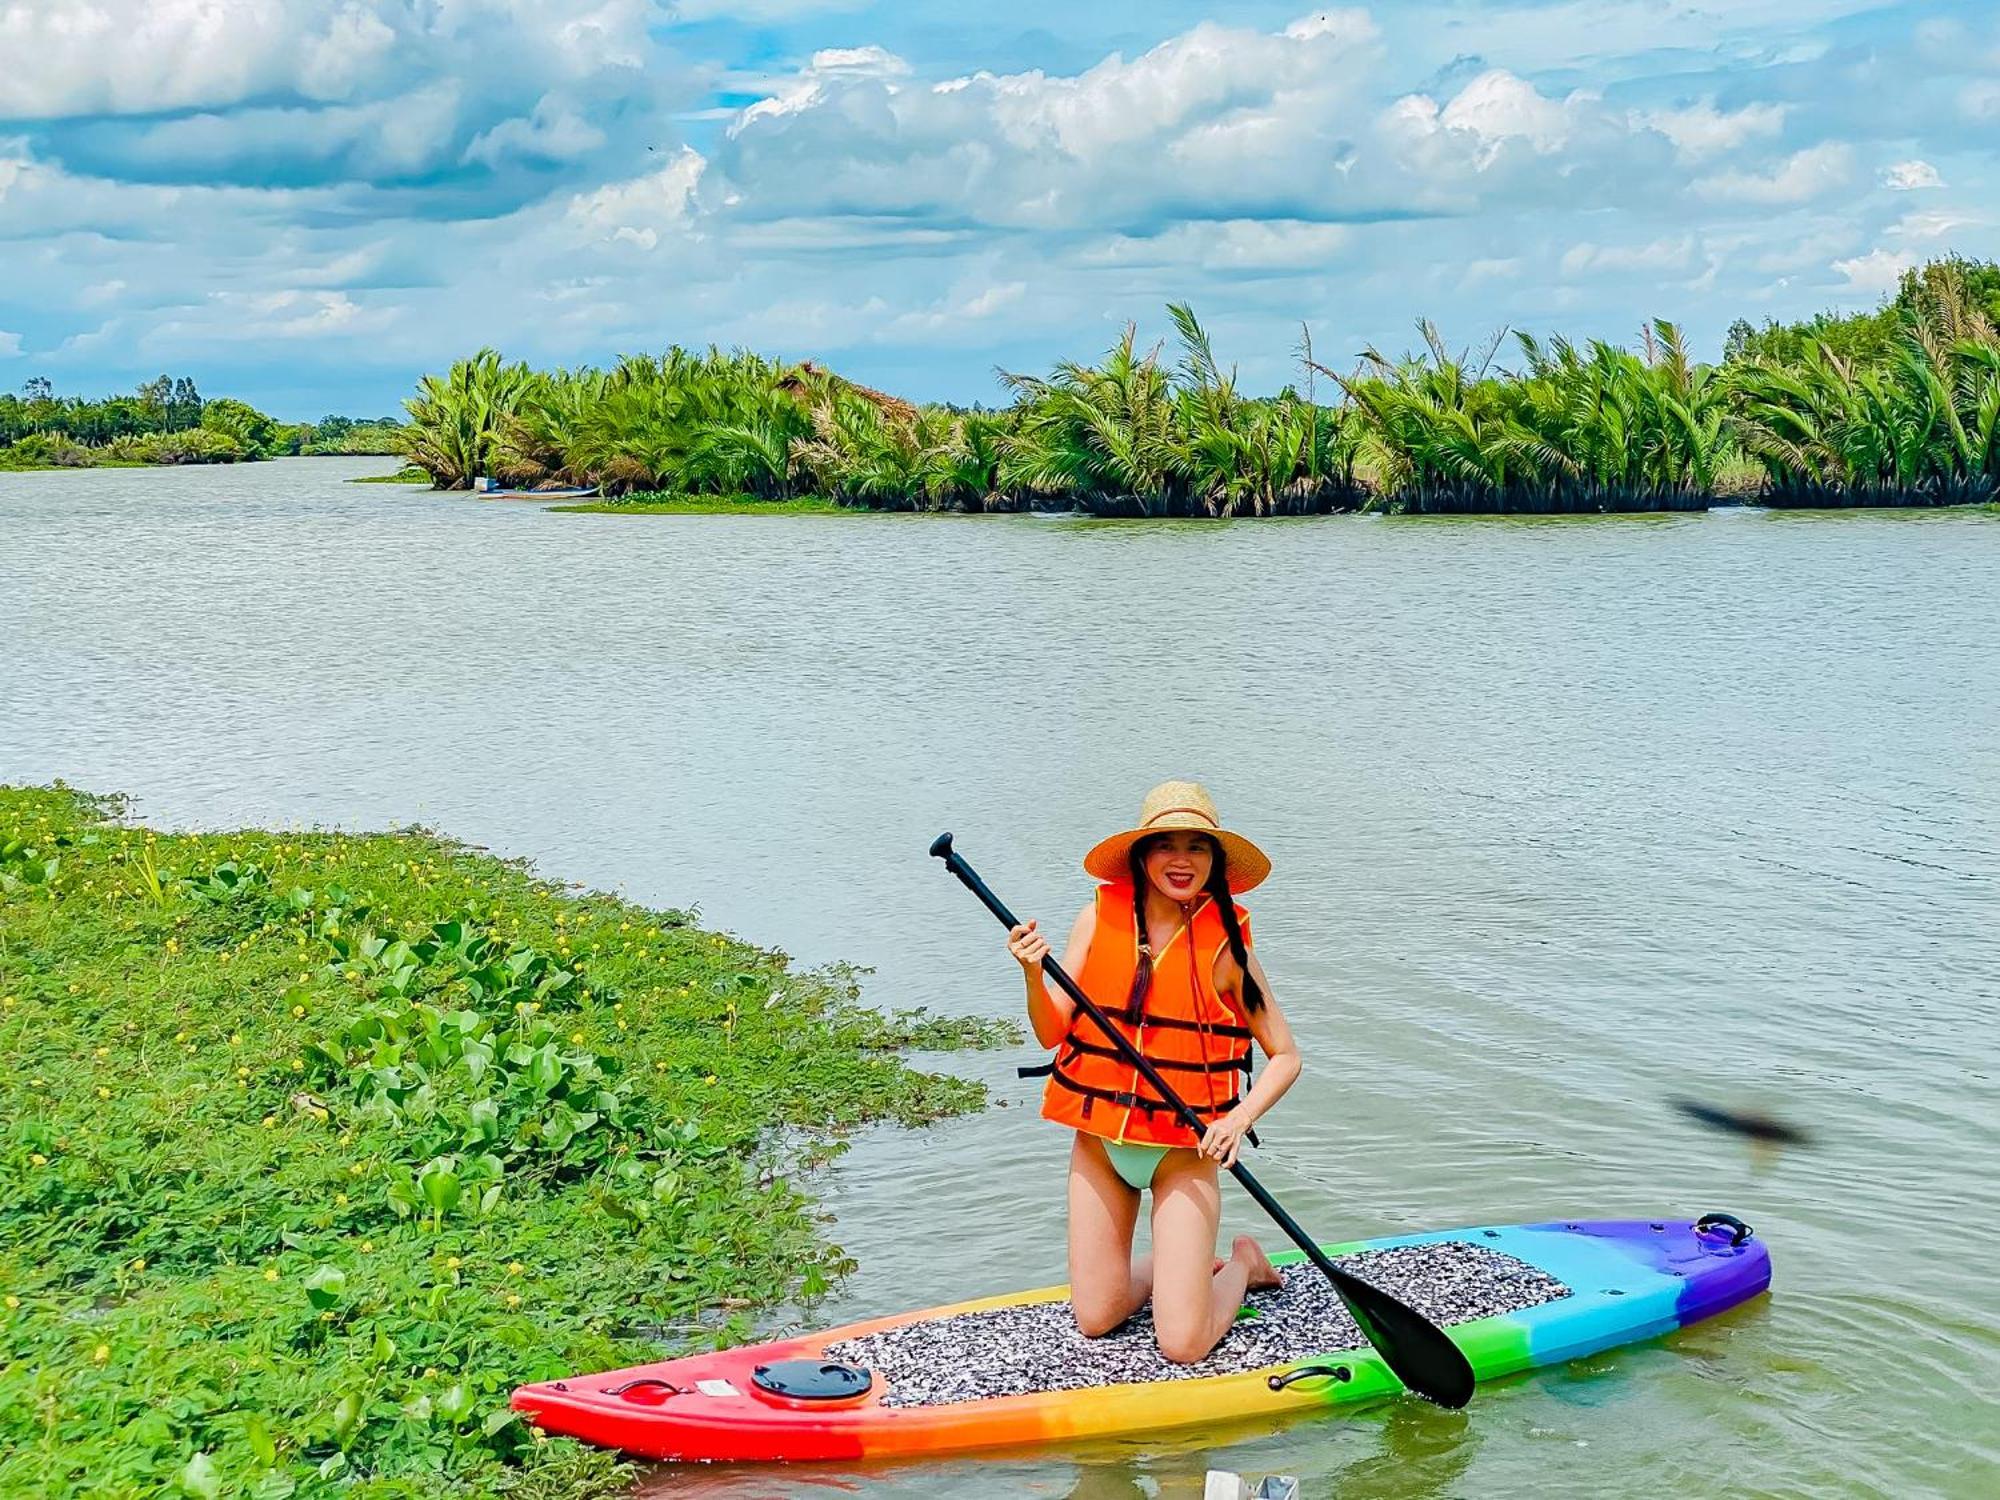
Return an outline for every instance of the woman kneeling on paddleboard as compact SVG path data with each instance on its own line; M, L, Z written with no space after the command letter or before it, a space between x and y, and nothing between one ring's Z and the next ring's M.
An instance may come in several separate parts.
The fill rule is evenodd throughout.
M1249 940L1248 913L1232 899L1265 879L1271 862L1251 841L1222 828L1211 798L1197 783L1172 780L1146 794L1138 827L1103 840L1085 856L1084 869L1104 883L1073 925L1061 965L1206 1123L1199 1140L1089 1017L1065 995L1047 990L1040 966L1050 947L1033 920L1010 930L1009 950L1025 971L1028 1017L1039 1042L1057 1050L1047 1072L1042 1114L1076 1131L1070 1160L1068 1257L1073 1307L1081 1333L1094 1338L1119 1326L1151 1297L1159 1348L1167 1359L1187 1364L1205 1357L1234 1322L1247 1287L1277 1285L1278 1275L1253 1237L1238 1236L1226 1261L1214 1258L1221 1209L1218 1170L1234 1163L1246 1132L1289 1089L1301 1070L1296 1045ZM1142 1190L1153 1191L1153 1254L1133 1261L1131 1244ZM1253 1038L1270 1062L1245 1096L1237 1079L1249 1072Z

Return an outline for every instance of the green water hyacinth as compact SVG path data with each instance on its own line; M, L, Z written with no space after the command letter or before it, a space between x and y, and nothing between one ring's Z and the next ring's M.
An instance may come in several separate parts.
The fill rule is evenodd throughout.
M838 1154L843 1131L882 1118L914 1124L978 1105L976 1085L910 1070L894 1050L1007 1040L1012 1028L867 1011L842 971L796 972L784 956L693 927L689 917L540 882L522 868L424 834L158 833L123 823L116 803L69 790L0 787L0 1043L14 1063L0 1078L0 1291L0 1494L349 1496L378 1500L503 1493L584 1499L629 1493L630 1476L612 1456L537 1438L507 1406L516 1384L746 1339L749 1309L819 1293L848 1266L799 1182L810 1161Z

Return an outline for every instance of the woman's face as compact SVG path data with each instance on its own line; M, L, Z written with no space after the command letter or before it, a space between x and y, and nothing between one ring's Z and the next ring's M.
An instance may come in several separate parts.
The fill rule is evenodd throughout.
M1153 836L1142 855L1143 867L1152 886L1173 901L1183 903L1192 900L1207 884L1214 863L1214 846L1209 836L1198 832L1180 831Z

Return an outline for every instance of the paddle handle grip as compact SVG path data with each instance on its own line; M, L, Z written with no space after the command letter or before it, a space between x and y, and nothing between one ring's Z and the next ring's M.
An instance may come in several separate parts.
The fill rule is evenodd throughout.
M1095 1022L1198 1139L1205 1133L1206 1125L1136 1047L1110 1021L1050 954L1043 957L1041 968ZM1353 1278L1332 1263L1308 1234L1271 1195L1240 1160L1228 1169L1256 1202L1321 1271L1338 1284ZM945 832L930 847L930 854L943 860L947 868L1009 930L1022 924L953 847L951 834Z

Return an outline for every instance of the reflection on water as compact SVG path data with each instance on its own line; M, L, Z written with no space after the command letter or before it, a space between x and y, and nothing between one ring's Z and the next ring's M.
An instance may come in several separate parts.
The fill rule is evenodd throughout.
M1243 525L883 517L593 518L338 481L366 464L319 459L229 470L0 476L0 777L131 791L141 815L166 823L429 823L570 878L677 905L805 959L870 964L878 1002L1012 1014L1020 986L990 919L923 852L945 827L1011 906L1057 924L1085 899L1077 857L1167 774L1196 774L1277 862L1253 900L1259 948L1302 1041L1307 1073L1268 1125L1258 1175L1329 1239L1468 1222L1732 1209L1773 1246L1773 1298L1662 1342L1502 1383L1458 1418L1404 1404L1343 1418L895 1468L663 1472L661 1495L1196 1495L1206 1467L1299 1474L1309 1495L1654 1494L1728 1478L1741 1493L1986 1495L1999 1458L2000 1313L1976 1236L1997 1220L1994 1000L2000 997L2000 518L1985 514L1725 515L1542 521L1330 519ZM822 1183L860 1268L821 1315L834 1320L1062 1279L1062 1146L1004 1053L941 1060L991 1084L1000 1107L926 1132L870 1132ZM1772 1157L1675 1111L1676 1097L1774 1115L1816 1138ZM1225 1232L1259 1227L1233 1198Z

